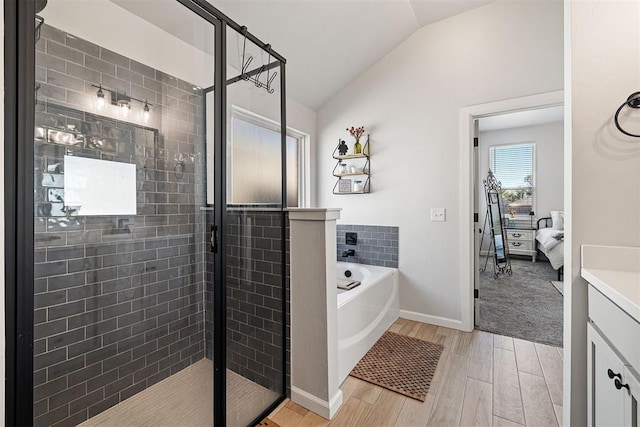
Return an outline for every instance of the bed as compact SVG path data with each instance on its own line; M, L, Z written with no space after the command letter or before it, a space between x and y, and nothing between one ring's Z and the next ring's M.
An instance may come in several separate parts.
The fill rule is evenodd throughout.
M552 217L548 217L540 218L537 222L536 240L537 242L537 250L543 253L548 259L551 265L558 273L558 281L562 281L563 277L564 253L564 216L562 211L552 211Z

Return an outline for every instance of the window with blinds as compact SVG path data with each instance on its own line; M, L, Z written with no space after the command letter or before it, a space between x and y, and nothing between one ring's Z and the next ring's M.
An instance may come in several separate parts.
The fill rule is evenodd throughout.
M513 218L528 216L530 212L534 211L535 201L535 143L529 142L508 145L490 146L490 168L501 183L501 195L504 205L504 213Z

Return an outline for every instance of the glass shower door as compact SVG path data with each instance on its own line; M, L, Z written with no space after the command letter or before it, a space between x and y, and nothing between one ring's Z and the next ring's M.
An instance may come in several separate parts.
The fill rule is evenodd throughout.
M51 0L39 14L36 50L36 79L35 132L33 144L34 214L34 381L33 424L38 426L90 424L131 425L213 425L213 354L205 336L207 266L205 258L205 177L205 89L214 86L216 20L206 20L176 0L94 2L65 0Z
M226 174L225 246L226 252L226 265L224 269L226 284L226 300L227 426L245 426L262 415L285 394L285 333L286 227L283 197L286 191L283 175L283 154L284 150L282 106L281 63L267 50L257 46L240 33L229 29L227 33Z

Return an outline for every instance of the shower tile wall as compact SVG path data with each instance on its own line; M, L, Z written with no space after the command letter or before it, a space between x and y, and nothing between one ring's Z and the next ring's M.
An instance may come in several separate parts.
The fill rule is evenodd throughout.
M356 262L356 263L394 268L398 268L399 232L399 228L394 226L349 225L343 224L337 224L337 261L343 261ZM357 245L346 245L345 238L346 232L357 232ZM341 254L353 248L355 251L355 257L344 258Z
M90 137L80 146L67 147L35 140L36 200L35 243L36 247L35 284L34 402L35 425L76 425L204 357L203 218L195 207L204 205L203 177L203 97L192 85L95 45L45 25L37 47L38 103L36 107L36 125L63 129L70 125L102 142L102 146L90 145ZM64 153L137 164L137 215L123 216L77 217L56 216L46 207L50 200L49 188L41 185L49 167L61 162ZM120 121L82 112L95 98L96 89L89 85L101 82L108 87L113 87L154 104L151 129ZM177 159L185 160L185 173L181 176L174 171Z
M283 391L282 376L283 356L281 348L283 336L282 323L283 312L282 307L281 234L281 212L251 212L228 214L227 245L227 351L227 368L269 389L279 392ZM288 261L289 237L288 219L285 224L286 230L286 290L287 306L289 301L289 265ZM207 294L207 322L211 322L208 312L213 312L212 285L208 285ZM212 337L207 329L206 357L211 358L212 350ZM206 271L212 271L213 257L209 253L206 258L209 265ZM288 371L289 354L287 350L286 358ZM207 284L212 284L214 280L206 280ZM288 377L285 386L288 390L289 382ZM287 341L289 322L287 317Z

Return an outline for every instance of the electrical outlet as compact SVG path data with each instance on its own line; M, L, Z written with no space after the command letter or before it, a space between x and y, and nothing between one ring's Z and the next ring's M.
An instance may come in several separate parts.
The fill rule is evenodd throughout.
M446 209L444 208L431 208L431 221L434 222L442 222L446 221Z

